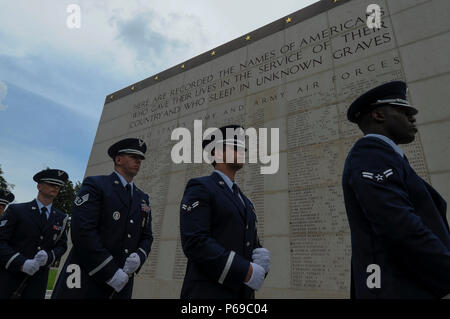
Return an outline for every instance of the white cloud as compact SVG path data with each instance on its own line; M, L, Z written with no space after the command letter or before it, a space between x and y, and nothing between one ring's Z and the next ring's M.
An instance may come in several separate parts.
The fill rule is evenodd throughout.
M29 78L21 78L21 70L11 69L9 73L11 78L4 79L47 97L65 106L93 117L98 117L105 96L128 85L144 79L234 39L312 3L317 0L283 0L282 4L272 0L234 0L222 1L200 0L187 1L183 0L76 0L42 0L38 1L17 0L2 2L0 13L0 57L5 56L17 60L16 64L25 69ZM69 29L66 23L68 16L67 7L73 3L78 3L81 9L81 29ZM106 86L92 87L95 80L99 83L108 82ZM80 96L84 97L89 93L90 101L80 100Z
M98 0L94 1L80 0L43 0L39 1L17 0L3 2L0 14L0 29L8 30L9 40L5 42L0 41L0 52L10 55L21 56L41 51L54 50L83 57L87 60L97 62L100 66L121 74L147 76L162 71L161 64L165 63L171 66L218 46L317 1L315 0L284 0L282 5L274 0L229 0L225 2L205 0L186 1L182 0L130 0L125 2L121 0ZM143 64L134 63L141 52L144 45L158 53L158 42L153 43L144 37L149 32L158 35L157 39L186 44L182 51L169 57L165 55L156 57L162 60L158 66L151 62L155 56L146 56L147 63L143 70ZM81 29L69 29L66 25L68 5L75 2L81 7ZM116 22L137 22L142 29L134 29L134 33L126 33L127 41L123 43L123 35ZM135 43L130 45L131 38Z
M3 104L3 101L7 94L7 86L5 82L0 81L0 111L3 111L7 109L7 106Z

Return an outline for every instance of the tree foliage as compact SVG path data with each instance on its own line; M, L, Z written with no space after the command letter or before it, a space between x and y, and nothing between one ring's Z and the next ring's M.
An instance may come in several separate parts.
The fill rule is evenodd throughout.
M7 182L3 175L4 173L0 164L0 187L1 189L12 190L14 187L14 185Z
M53 202L53 205L57 208L61 210L65 213L69 215L71 215L71 213L76 195L78 192L81 186L81 182L77 181L74 186L72 181L68 180L63 187L61 187L58 195Z

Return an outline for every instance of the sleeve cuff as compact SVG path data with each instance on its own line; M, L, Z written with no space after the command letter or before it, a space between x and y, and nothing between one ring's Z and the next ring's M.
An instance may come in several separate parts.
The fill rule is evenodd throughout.
M109 256L101 263L89 272L88 275L93 277L103 282L106 282L112 278L117 270L119 269L114 261L112 256Z
M148 257L147 254L144 249L140 248L139 247L137 251L139 258L140 256L141 266L142 266Z
M55 262L56 258L55 254L53 250L49 251L46 251L48 257L47 262L45 266L49 266L53 264Z
M11 257L8 261L5 266L5 269L12 272L20 272L21 270L21 268L25 262L27 258L26 258L18 252L11 256Z
M242 285L248 272L250 266L250 262L241 256L237 254L233 251L231 251L228 257L221 275L218 282L226 286L234 287Z

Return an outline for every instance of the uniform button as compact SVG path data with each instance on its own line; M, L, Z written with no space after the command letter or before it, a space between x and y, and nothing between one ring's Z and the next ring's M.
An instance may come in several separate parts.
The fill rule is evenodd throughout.
M130 220L130 223L133 224L135 222L132 220Z
M248 224L247 226L246 224L246 230L250 229L249 228Z
M128 253L128 249L126 249L123 251L127 254Z
M43 236L40 236L40 240L43 240Z
M128 238L131 238L131 234L128 234Z
M41 250L41 247L37 247L38 250Z
M250 246L250 242L247 242L246 245L247 247Z

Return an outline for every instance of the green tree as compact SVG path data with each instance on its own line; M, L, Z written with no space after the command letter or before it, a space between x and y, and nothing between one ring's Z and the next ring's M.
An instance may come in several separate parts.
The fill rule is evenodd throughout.
M61 187L58 195L53 202L53 203L57 209L63 210L62 211L70 216L73 206L76 195L79 190L81 186L81 182L77 181L74 186L72 181L68 180L63 187Z
M12 190L14 187L14 185L7 182L3 175L4 174L0 164L0 188L3 189Z

